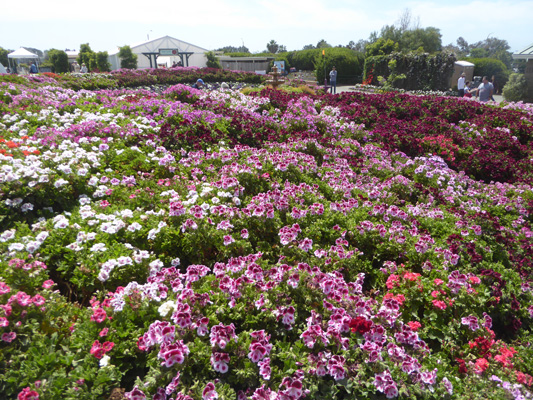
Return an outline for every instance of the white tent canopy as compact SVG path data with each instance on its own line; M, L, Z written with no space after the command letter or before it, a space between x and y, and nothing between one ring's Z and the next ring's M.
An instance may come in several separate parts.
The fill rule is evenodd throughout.
M37 66L38 64L38 60L39 56L29 51L22 47L17 50L8 54L8 62L12 59L35 59L36 61ZM13 65L15 68L18 63L19 62L15 62L14 61ZM11 63L9 63L10 65L11 67Z
M39 56L35 54L30 52L24 48L21 47L21 48L13 52L8 54L8 58L23 59L37 59L40 57Z

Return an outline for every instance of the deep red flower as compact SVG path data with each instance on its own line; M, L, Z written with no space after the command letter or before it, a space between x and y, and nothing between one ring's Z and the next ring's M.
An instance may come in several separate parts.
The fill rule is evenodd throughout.
M371 329L372 325L372 321L368 320L365 317L359 316L350 321L349 325L350 327L352 332L357 332L361 334L363 334L367 332Z

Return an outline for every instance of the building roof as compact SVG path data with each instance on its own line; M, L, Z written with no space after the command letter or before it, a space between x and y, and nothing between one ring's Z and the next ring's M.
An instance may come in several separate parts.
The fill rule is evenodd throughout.
M209 51L208 50L172 37L167 35L163 37L131 45L132 52L137 54L144 53L157 53L161 49L177 49L181 52L185 52L202 53ZM108 52L109 56L119 53L119 47L113 50Z
M512 57L514 59L533 59L533 44L530 45L524 49L518 52L513 54Z
M457 61L456 60L455 65L457 65L465 67L473 67L476 65L472 63L467 61Z

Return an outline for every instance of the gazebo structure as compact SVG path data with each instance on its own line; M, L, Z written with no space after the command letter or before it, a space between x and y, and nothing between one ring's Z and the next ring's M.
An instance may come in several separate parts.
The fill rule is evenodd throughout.
M513 59L522 59L526 60L525 77L527 82L528 88L528 98L533 100L533 44L532 44L519 52L512 54Z
M144 42L130 46L133 53L138 55L137 65L138 69L153 68L158 68L158 64L163 64L167 66L171 66L173 62L181 61L182 66L189 66L206 67L206 60L205 54L208 50L200 47L169 36L165 36L160 38ZM108 62L110 62L112 70L120 69L119 48L109 52Z
M16 66L18 64L18 60L15 64L15 60L21 59L30 59L35 61L37 66L38 66L38 62L39 56L26 50L26 49L22 47L17 50L13 52L8 54L8 59L9 67L12 71L13 69L11 64L11 60L14 60L14 62L13 66Z

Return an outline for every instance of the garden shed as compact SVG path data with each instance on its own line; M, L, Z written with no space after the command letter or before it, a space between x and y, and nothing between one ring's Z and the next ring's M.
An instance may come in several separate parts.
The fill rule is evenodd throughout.
M134 54L137 54L137 65L138 69L155 68L162 64L169 68L175 62L181 61L183 66L187 66L206 67L206 60L205 54L208 50L169 36L165 36L160 38L147 41L130 46ZM111 65L111 70L120 69L119 48L117 48L109 52L108 60Z
M512 55L513 59L522 59L527 61L526 66L524 74L527 82L528 88L528 97L533 100L533 43L527 47L521 51L517 52Z

